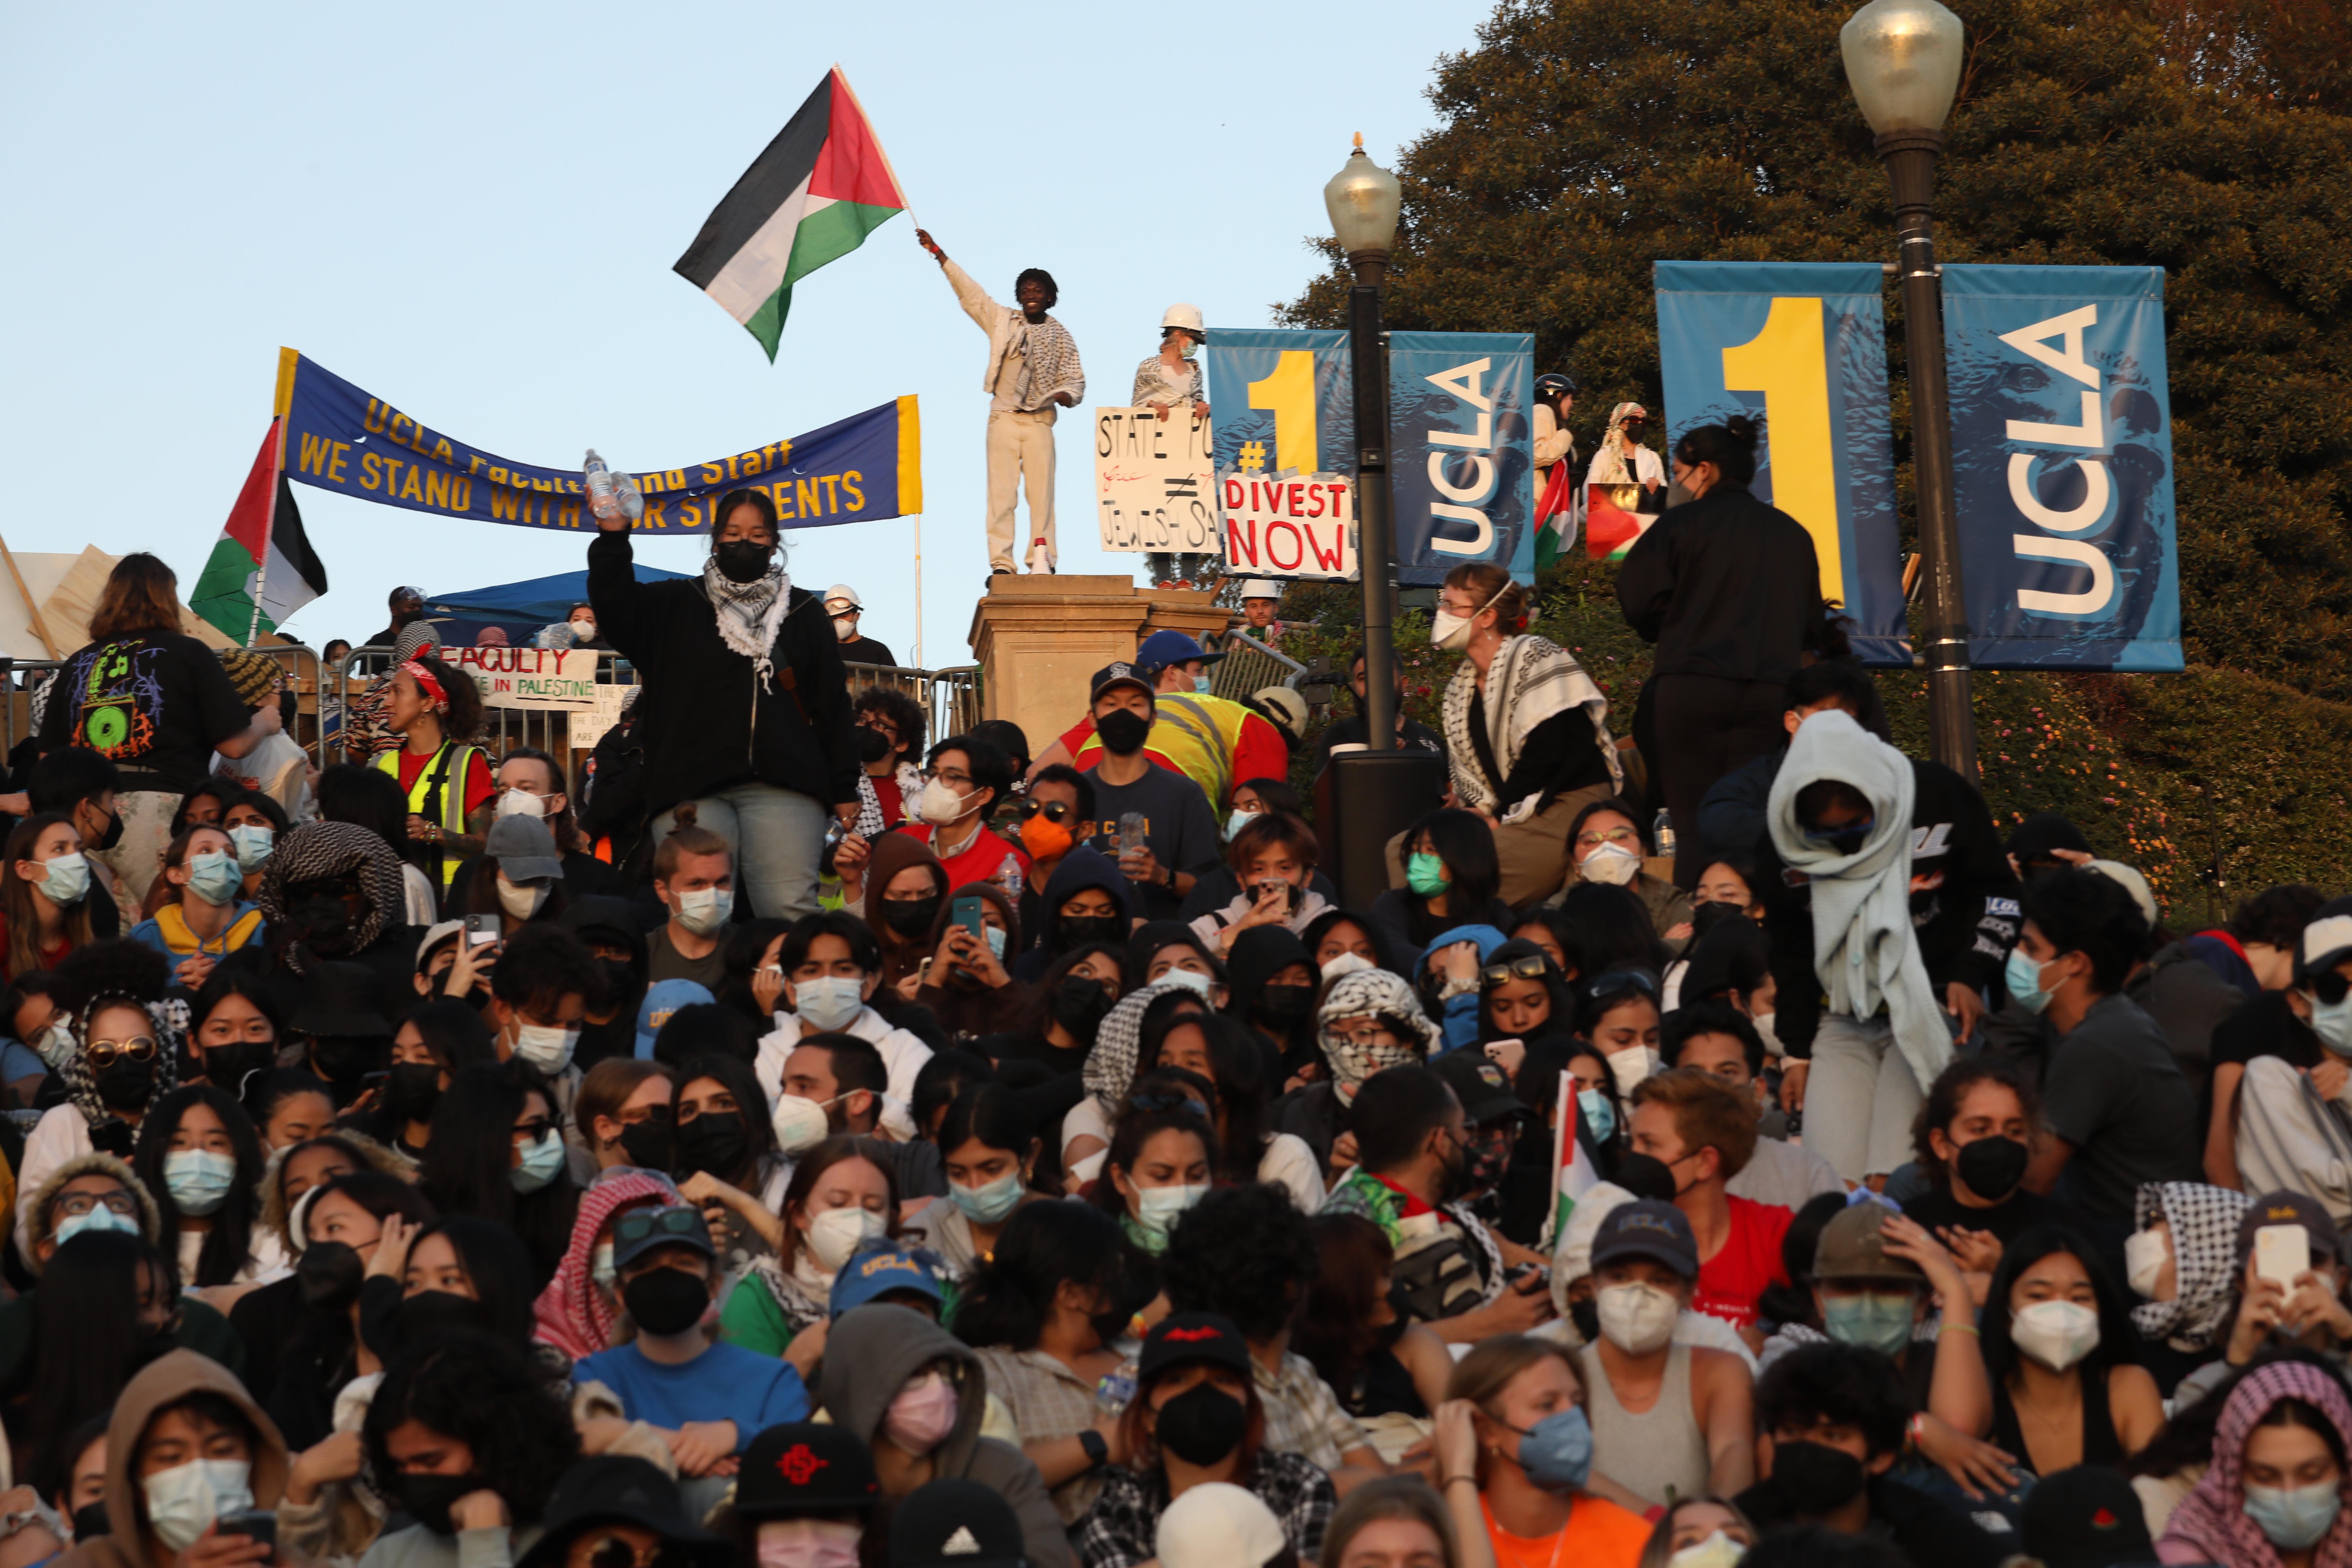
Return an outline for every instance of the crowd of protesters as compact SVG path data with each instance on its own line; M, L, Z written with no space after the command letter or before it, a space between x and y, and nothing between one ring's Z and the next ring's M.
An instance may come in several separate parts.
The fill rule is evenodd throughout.
M764 495L726 497L700 578L637 584L625 525L593 541L584 633L634 662L644 688L590 790L545 752L486 746L472 682L408 636L348 761L307 778L295 812L243 771L283 718L260 673L179 637L170 574L128 557L47 700L0 870L0 1165L15 1221L0 1260L0 1568L238 1568L279 1559L398 1568L1672 1568L2351 1563L2352 900L2272 888L2216 930L2172 933L2145 879L2048 815L2001 830L1969 781L1895 749L1870 679L1819 641L1820 607L1749 606L1746 641L1718 638L1742 524L1779 526L1747 491L1753 441L1717 426L1676 446L1672 506L1626 560L1627 614L1661 645L1660 690L1636 750L1570 653L1526 632L1526 593L1494 567L1459 567L1442 589L1433 640L1464 656L1443 703L1448 797L1391 846L1395 885L1361 909L1342 903L1262 713L1206 695L1204 649L1162 632L1100 675L1055 756L1005 725L933 741L914 701L845 684L842 601L791 584ZM1748 581L1811 595L1811 563ZM1660 802L1683 853L1653 853Z

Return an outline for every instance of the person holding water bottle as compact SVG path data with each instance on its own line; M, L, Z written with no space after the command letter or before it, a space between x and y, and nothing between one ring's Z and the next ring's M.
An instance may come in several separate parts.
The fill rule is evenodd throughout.
M1113 664L1096 673L1089 708L1102 748L1099 761L1085 773L1094 787L1097 820L1103 826L1097 846L1114 857L1135 890L1133 904L1146 919L1173 919L1200 875L1213 868L1219 858L1220 835L1208 798L1198 784L1186 774L1153 765L1143 752L1157 711L1152 682L1129 664Z
M726 843L754 914L786 921L816 911L819 863L830 818L853 828L859 810L859 758L840 646L818 595L792 584L783 562L774 501L765 490L747 486L722 496L710 514L712 548L698 578L641 584L633 574L631 484L614 479L592 451L585 477L599 532L589 547L589 597L601 636L635 665L641 679L646 802L656 843L676 826L681 807Z

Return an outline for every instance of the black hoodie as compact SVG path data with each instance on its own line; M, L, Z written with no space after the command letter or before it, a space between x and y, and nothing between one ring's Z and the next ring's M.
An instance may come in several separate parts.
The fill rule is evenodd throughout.
M727 647L699 577L645 584L635 579L630 533L601 531L589 546L589 592L602 634L636 666L647 691L640 700L647 816L734 784L758 781L806 795L827 806L856 802L859 765L839 644L817 595L792 587L772 652L773 678L755 690L754 663Z

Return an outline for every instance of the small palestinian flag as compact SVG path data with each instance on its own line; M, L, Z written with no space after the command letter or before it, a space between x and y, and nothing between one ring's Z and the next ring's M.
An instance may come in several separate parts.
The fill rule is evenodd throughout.
M860 246L866 235L908 205L891 166L843 72L836 66L715 209L673 269L702 289L759 341L772 363L796 281Z
M1585 531L1587 554L1592 559L1622 560L1632 545L1655 521L1655 515L1636 510L1631 505L1639 496L1639 486L1594 484L1589 486Z
M274 420L224 529L193 590L189 605L202 618L240 644L249 644L264 632L272 632L297 609L328 592L328 574L310 546L282 468L280 441L281 420Z
M1600 1180L1591 1131L1582 1116L1578 1082L1573 1074L1563 1069L1559 1075L1555 1127L1555 1155L1552 1183L1553 1205L1549 1228L1544 1239L1547 1249L1555 1247L1579 1202Z

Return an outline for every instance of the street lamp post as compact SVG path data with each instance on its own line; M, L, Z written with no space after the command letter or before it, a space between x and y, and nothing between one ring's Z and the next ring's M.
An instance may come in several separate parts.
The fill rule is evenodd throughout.
M1966 605L1958 549L1940 301L1931 215L1936 163L1964 57L1960 19L1936 0L1872 0L1847 21L1841 32L1842 54L1851 89L1876 136L1876 151L1888 170L1895 206L1922 549L1928 578L1929 616L1923 649L1928 677L1932 755L1974 782L1977 775Z
M1393 525L1388 472L1388 415L1385 353L1381 318L1381 290L1401 213L1401 186L1395 176L1365 155L1360 132L1349 160L1325 187L1324 198L1336 237L1349 258L1355 280L1350 293L1349 316L1353 379L1358 565L1361 583L1365 651L1367 743L1373 751L1391 751L1396 746L1396 690L1390 588L1394 574Z

